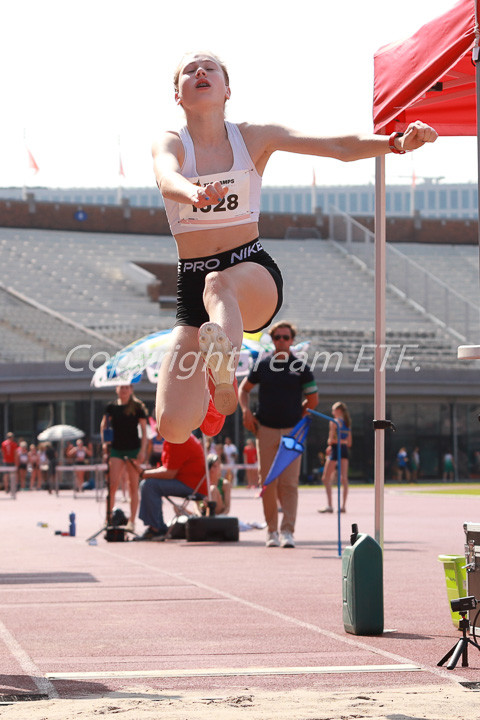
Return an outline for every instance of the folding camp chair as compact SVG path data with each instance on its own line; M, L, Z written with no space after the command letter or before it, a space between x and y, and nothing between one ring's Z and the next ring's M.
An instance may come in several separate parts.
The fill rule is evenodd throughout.
M165 538L166 540L172 538L181 539L185 538L185 521L180 523L180 518L182 517L187 519L192 516L199 516L202 514L198 506L198 504L206 499L208 500L208 496L202 493L198 492L198 488L201 486L207 476L205 474L198 483L192 493L184 497L175 497L175 501L169 496L164 496L167 501L173 506L175 514L168 528ZM191 502L195 503L194 510L189 510L188 506ZM175 526L182 526L181 528Z

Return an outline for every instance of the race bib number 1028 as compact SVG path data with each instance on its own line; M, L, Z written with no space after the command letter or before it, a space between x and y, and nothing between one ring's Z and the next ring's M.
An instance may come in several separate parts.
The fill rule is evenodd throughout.
M218 182L223 186L227 185L229 189L225 197L217 203L201 208L185 204L179 204L180 224L199 225L226 225L230 223L237 224L240 220L250 220L249 200L250 196L250 170L244 170L240 171L233 171L194 178L188 178L192 183L204 186Z

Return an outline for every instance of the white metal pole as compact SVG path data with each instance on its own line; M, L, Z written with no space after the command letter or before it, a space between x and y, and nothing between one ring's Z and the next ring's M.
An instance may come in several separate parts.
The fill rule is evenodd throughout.
M24 127L23 132L23 150L24 154L23 163L23 177L22 196L22 200L26 202L27 196L27 176L28 172L27 151L26 129Z
M475 65L476 99L476 121L477 153L477 211L478 233L479 253L480 255L480 29L479 6L479 0L475 0L475 39L472 57L472 60ZM480 345L467 345L458 347L457 354L458 358L467 360L480 359ZM468 340L470 336L470 329L469 306L467 305L465 334ZM478 316L476 316L476 329L474 330L478 331Z
M208 464L207 438L203 432L202 435L202 439L204 452L205 464L206 479L207 485L208 501L211 501L210 480L210 476Z
M385 156L376 158L375 217L375 345L374 390L374 416L376 420L385 420L386 408L386 394L385 371L382 371L385 350L386 324L386 232L385 209ZM384 481L385 459L385 431L382 427L375 430L374 463L375 503L375 538L383 550L384 534Z

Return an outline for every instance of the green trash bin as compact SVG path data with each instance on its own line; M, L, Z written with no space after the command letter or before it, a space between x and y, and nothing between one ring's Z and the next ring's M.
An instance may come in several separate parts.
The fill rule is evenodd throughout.
M467 584L466 569L462 566L466 566L466 562L465 556L451 555L439 555L438 560L443 564L444 568L447 589L447 593L452 620L454 625L458 628L461 617L458 612L451 611L450 600L467 596Z

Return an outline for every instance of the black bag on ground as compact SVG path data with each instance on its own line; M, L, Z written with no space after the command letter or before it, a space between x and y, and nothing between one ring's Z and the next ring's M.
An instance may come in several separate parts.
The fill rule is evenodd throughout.
M188 521L189 517L188 515L180 515L174 517L171 522L169 531L168 535L170 539L186 539L186 525Z
M186 538L188 542L216 541L219 542L237 542L239 539L239 525L238 518L225 516L226 517L218 516L194 516L189 518L186 524Z
M104 538L108 542L124 542L128 540L126 531L124 527L115 527L109 526L106 530Z

